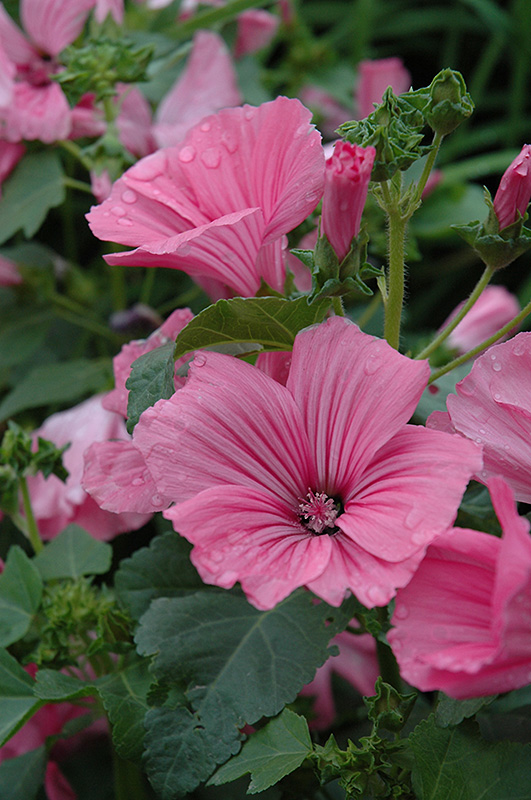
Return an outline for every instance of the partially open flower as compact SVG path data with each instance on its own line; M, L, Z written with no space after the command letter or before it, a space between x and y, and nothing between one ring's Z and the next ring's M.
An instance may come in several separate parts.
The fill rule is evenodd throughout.
M519 215L524 216L531 197L531 145L525 144L516 158L507 169L502 177L493 202L495 212L499 222L500 231L517 221Z

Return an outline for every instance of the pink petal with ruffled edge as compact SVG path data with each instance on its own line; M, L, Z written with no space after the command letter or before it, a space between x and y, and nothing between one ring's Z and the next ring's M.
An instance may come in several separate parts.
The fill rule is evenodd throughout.
M205 582L229 588L238 580L250 601L258 608L269 609L322 572L328 562L333 544L328 536L313 536L300 524L292 506L265 490L250 488L240 485L226 485L202 491L198 496L165 511L164 516L172 521L176 530L196 545L190 557Z
M3 137L9 141L17 142L23 139L28 140L39 140L45 143L51 143L58 140L67 138L71 129L70 107L60 86L55 83L43 86L34 86L22 82L15 84L12 104L0 114L0 118L3 122Z
M484 468L476 478L482 482L492 476L501 475L514 490L517 500L531 503L531 333L523 332L507 342L490 348L475 361L470 374L456 385L457 396L448 395L447 406L452 424L457 432L483 445L484 453ZM438 427L440 417L431 415L427 422L428 427Z
M107 442L95 443L84 453L84 470L82 482L83 488L97 503L103 510L116 513L131 512L150 515L156 511L167 508L172 500L159 493L140 451L131 442L121 441L111 441Z
M337 520L338 526L366 551L379 558L392 562L403 561L425 547L452 525L462 496L472 474L480 470L482 463L481 450L477 445L458 437L420 427L407 425L378 451L373 459L367 466L361 479L356 485L350 497L344 497L345 513Z
M173 87L160 104L157 111L153 128L153 133L159 146L164 147L177 144L182 141L188 130L206 116L222 108L240 105L242 99L237 86L237 79L227 47L220 36L210 31L200 31L195 34L193 46L186 68Z
M178 502L191 498L204 489L227 484L234 484L267 491L297 509L297 498L302 497L314 483L315 474L307 436L304 430L300 414L288 390L252 366L231 357L203 351L192 362L186 384L168 400L162 400L143 413L134 431L134 442L142 452L160 491Z
M393 436L411 417L429 377L429 365L423 361L414 361L401 355L384 341L362 333L356 325L336 316L319 325L301 332L296 338L287 386L301 411L312 447L316 455L320 489L331 495L348 494L363 470L379 448Z
M146 339L140 340L134 340L124 345L119 354L113 358L113 367L115 383L115 388L104 396L102 403L103 407L110 411L115 412L126 418L129 391L125 385L130 375L132 363L143 354L147 353L168 342L175 339L178 334L193 318L192 312L188 309L176 309L163 324ZM183 363L185 359L179 359L176 363L176 370ZM179 379L178 386L182 385L183 381Z
M35 44L48 55L57 56L63 49L74 41L82 31L90 10L94 5L94 0L39 0L21 0L20 14L23 26Z

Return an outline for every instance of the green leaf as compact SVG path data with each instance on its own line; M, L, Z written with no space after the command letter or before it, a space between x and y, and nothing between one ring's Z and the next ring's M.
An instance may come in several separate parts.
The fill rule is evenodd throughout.
M85 396L101 390L110 382L112 374L110 360L106 359L92 360L80 359L67 362L48 364L37 367L28 372L10 393L5 397L0 405L0 422L24 410L54 403L66 404L80 399Z
M65 192L63 182L63 174L60 159L56 153L49 149L45 151L25 155L3 187L3 195L0 201L0 245L22 228L27 239L31 238L38 230L45 219L50 208L60 205L65 200Z
M292 349L295 336L302 329L323 320L330 305L326 299L308 306L305 296L293 301L269 296L264 298L235 298L228 300L220 300L197 315L179 334L176 339L174 356L175 360L194 350L234 342L252 342L261 345L264 350L277 350L284 351Z
M112 548L109 544L96 540L82 528L72 523L64 529L57 537L47 544L35 559L34 563L43 579L48 580L60 578L69 578L76 579L84 575L104 574L110 569L112 555Z
M349 600L339 610L324 603L315 604L311 593L299 590L269 611L257 611L243 596L217 592L199 592L188 597L155 599L142 619L136 638L140 654L155 656L152 671L162 684L186 685L187 708L167 709L152 709L146 717L147 769L156 791L166 800L190 791L209 776L217 763L221 763L238 751L240 739L239 729L246 723L253 724L263 716L275 716L311 680L328 655L327 643L352 618L353 606Z
M77 698L93 695L96 691L94 683L88 683L79 679L55 670L45 669L40 669L35 676L34 694L41 700L47 702L59 702L70 701Z
M437 706L435 712L435 720L438 726L443 727L458 725L465 719L470 718L486 705L490 704L494 700L496 696L492 696L473 698L465 700L458 700L447 696L440 691Z
M173 532L169 532L151 541L150 547L139 550L130 558L122 562L115 578L115 585L117 597L127 608L133 618L138 620L149 607L152 600L159 597L177 597L196 592L205 586L190 561L191 546L184 538Z
M0 649L0 746L4 744L32 714L40 707L41 703L34 695L33 690L34 682L16 660L5 649Z
M439 728L432 715L417 726L409 738L415 761L412 773L413 787L419 800L529 800L529 764L531 760L531 745L504 741L493 744L482 739L475 723L467 721L455 728Z
M14 758L7 759L0 764L0 797L4 800L34 800L44 781L47 759L46 748L44 745Z
M219 785L235 780L245 774L251 773L251 782L248 790L249 794L263 791L276 783L299 767L313 748L306 719L296 714L288 709L284 709L279 716L269 722L265 727L253 734L236 757L231 759L218 770L208 784Z
M170 342L142 355L133 362L130 375L126 382L126 388L129 389L128 406L127 410L128 414L127 428L129 433L132 432L142 412L162 398L166 399L172 396L175 391L173 375L174 376L173 342Z
M144 718L148 709L147 697L152 681L148 670L149 662L132 657L126 667L118 672L104 677L98 681L98 690L104 706L112 726L113 741L116 751L121 758L137 761L141 758L145 733Z
M10 548L4 570L0 578L0 647L6 647L22 638L30 627L33 617L39 608L42 596L42 581L39 573L31 561L19 546Z
M471 368L470 363L465 363L439 378L435 383L426 388L422 394L415 412L415 417L420 421L425 422L428 416L434 411L447 411L446 404L446 400L449 394L455 391L455 384L469 373Z
M53 317L52 313L46 312L38 314L31 313L20 319L20 310L18 309L12 319L4 320L0 334L0 368L13 366L22 363L32 356L35 351L42 345L45 339Z

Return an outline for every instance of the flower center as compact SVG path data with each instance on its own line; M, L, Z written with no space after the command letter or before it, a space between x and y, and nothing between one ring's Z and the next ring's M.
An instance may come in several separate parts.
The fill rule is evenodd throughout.
M301 521L310 532L319 535L324 533L331 535L338 531L335 521L337 517L342 511L342 506L341 502L323 492L315 493L309 489L306 498L299 501L299 515Z

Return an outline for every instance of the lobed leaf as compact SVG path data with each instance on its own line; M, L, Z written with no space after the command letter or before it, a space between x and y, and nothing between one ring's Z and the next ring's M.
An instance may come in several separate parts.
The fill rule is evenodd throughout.
M124 668L117 672L103 677L97 683L97 688L111 724L113 741L116 751L121 758L137 762L141 758L145 733L144 718L148 709L147 698L152 681L148 669L149 663L133 656L129 659Z
M129 391L127 413L128 411L127 430L131 434L141 414L160 399L166 399L172 396L175 391L174 378L173 342L170 342L144 354L133 362L130 375L126 382L126 387Z
M5 649L0 649L0 746L4 744L41 705L40 701L36 698L33 691L34 681L16 660ZM0 792L0 797L5 797Z
M47 759L46 747L43 745L38 748L25 753L17 757L7 759L0 764L0 797L4 800L34 800L44 781Z
M111 566L112 548L109 544L96 540L82 528L74 524L70 524L59 535L47 544L33 561L43 579L48 580L62 578L69 578L76 579L84 575L105 574Z
M22 638L30 627L33 617L39 608L42 596L42 581L38 571L32 562L18 545L10 548L3 573L0 577L0 647L6 647Z

